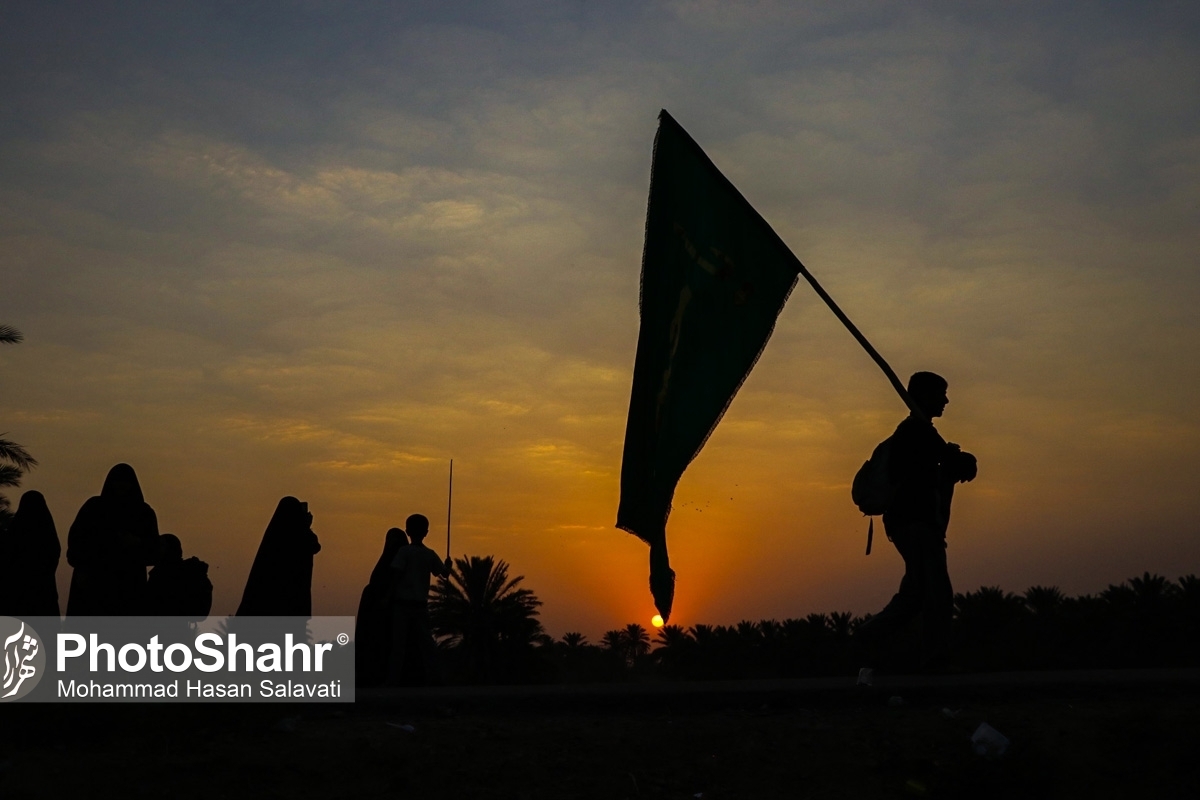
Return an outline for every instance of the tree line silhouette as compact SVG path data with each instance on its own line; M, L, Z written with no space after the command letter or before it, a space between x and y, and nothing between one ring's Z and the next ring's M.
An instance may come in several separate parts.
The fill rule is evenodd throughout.
M1200 579L1191 574L1174 581L1147 573L1095 594L1068 598L1056 587L1035 586L1018 595L993 586L955 595L953 629L955 659L964 671L981 672L1032 670L1200 666ZM742 621L734 625L663 626L653 639L638 623L606 632L595 645L578 632L566 633L560 640L530 642L544 660L543 671L564 682L652 680L707 680L793 678L852 674L864 661L855 633L870 617L842 612L782 620ZM906 637L910 650L899 649L883 667L902 670L917 662L916 637Z
M535 617L538 602L532 592L488 608L484 592L471 594L477 605L455 606L455 618L442 617L435 629L444 652L453 666L447 678L458 683L578 683L667 680L716 680L794 678L853 674L864 662L855 631L870 618L842 612L781 620L742 621L734 625L664 626L654 635L636 622L607 632L594 644L580 632L568 632L557 640L544 633ZM965 672L1200 666L1200 579L1191 574L1174 581L1147 572L1096 594L1069 597L1056 587L1035 586L1018 595L993 586L955 595L953 633L955 659ZM881 667L902 670L917 662L916 637L905 637L910 649L899 648ZM469 639L460 633L467 624L475 626Z

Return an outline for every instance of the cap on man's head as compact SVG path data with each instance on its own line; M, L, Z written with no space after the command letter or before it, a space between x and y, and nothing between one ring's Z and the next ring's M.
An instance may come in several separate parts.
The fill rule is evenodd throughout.
M406 519L405 530L410 537L416 536L423 536L428 533L429 525L428 518L421 514L413 514Z
M915 373L910 377L907 388L908 393L915 396L927 396L931 394L939 394L946 391L949 383L941 376L932 372L922 371Z

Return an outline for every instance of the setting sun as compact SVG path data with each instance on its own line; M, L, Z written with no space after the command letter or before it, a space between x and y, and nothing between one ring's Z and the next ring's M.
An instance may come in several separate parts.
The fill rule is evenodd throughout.
M664 621L661 615L656 614L652 617L651 622L652 626L656 628L660 628L664 625Z

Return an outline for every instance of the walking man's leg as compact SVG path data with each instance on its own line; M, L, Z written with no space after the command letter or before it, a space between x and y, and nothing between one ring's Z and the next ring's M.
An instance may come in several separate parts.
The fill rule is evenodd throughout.
M897 592L884 608L858 629L856 634L865 649L864 656L873 662L878 660L885 640L906 625L922 611L926 590L926 576L927 564L920 547L920 537L910 528L900 528L890 538L904 560L905 572Z
M930 538L922 549L926 578L924 595L921 609L922 623L924 666L928 668L944 667L950 658L950 640L953 611L953 590L948 571L946 543L943 537L938 536Z

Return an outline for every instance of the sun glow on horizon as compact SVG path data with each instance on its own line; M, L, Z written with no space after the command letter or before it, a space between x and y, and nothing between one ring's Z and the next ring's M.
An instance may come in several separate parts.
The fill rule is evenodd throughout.
M660 628L664 625L664 621L661 615L656 614L651 618L651 623L654 628Z

